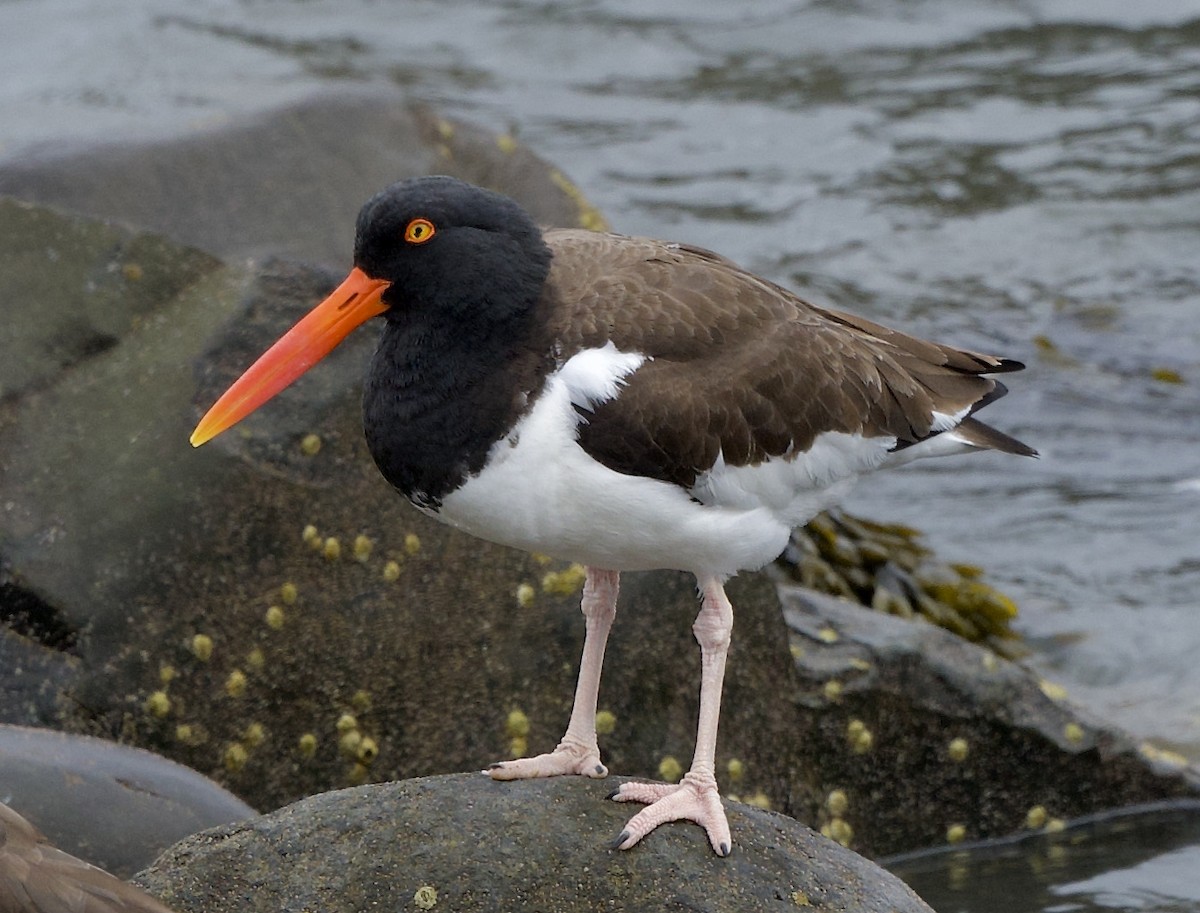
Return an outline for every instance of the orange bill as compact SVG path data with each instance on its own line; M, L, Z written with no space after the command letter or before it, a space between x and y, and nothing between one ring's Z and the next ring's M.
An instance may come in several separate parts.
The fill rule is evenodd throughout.
M381 297L389 282L370 278L356 266L343 283L263 354L217 401L198 424L190 439L192 446L198 447L238 422L289 385L330 352L356 327L387 309Z

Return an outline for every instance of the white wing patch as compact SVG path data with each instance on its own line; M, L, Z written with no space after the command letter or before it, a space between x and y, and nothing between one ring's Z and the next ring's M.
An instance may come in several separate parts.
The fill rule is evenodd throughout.
M603 348L584 350L571 357L558 372L558 378L566 387L571 404L590 412L597 406L616 397L626 377L634 372L648 359L640 353L621 353L610 340Z
M931 432L941 432L948 431L956 427L971 412L971 406L967 406L958 412L953 414L944 413L934 410L932 413Z

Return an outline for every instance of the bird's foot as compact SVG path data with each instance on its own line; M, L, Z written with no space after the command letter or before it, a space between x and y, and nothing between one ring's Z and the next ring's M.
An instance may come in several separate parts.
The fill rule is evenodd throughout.
M598 748L594 742L588 743L565 738L553 751L533 757L493 763L485 772L495 780L512 780L567 775L579 775L595 778L607 777L608 769L601 763Z
M609 796L615 801L648 803L646 807L632 818L614 843L615 849L629 849L662 823L679 820L690 820L704 827L714 851L721 856L728 856L732 847L730 831L715 779L711 774L689 771L678 784L631 782L624 783Z

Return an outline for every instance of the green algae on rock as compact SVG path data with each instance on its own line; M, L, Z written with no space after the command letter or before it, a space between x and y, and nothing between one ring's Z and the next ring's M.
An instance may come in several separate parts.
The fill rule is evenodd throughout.
M1020 655L1024 650L1012 625L1019 613L1014 601L980 579L983 571L976 566L941 562L920 541L921 533L909 527L866 520L835 509L818 515L804 527L794 531L789 548L777 562L791 578L815 590L848 599L881 612L905 618L921 617L974 643L984 644L1007 658Z

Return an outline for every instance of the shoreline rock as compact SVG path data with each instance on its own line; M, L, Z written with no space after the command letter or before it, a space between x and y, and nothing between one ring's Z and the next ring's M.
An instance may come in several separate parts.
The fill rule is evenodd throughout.
M1109 809L1200 796L1200 771L1181 758L1140 743L1069 703L1065 691L984 647L976 646L928 622L871 613L845 601L798 587L782 587L783 611L800 680L798 717L813 720L804 748L806 763L823 792L820 806L790 805L785 809L871 857L948 844L1061 828L1065 821Z
M604 800L620 777L598 782L574 776L498 784L478 772L359 787L315 796L242 824L212 830L181 842L135 880L182 913L300 909L337 913L376 908L475 911L538 910L562 912L598 910L789 911L809 908L860 913L928 913L929 909L900 879L784 816L733 803L726 803L736 846L730 858L717 858L696 826L681 822L662 827L631 851L621 852L607 846L636 808Z
M205 828L255 816L257 812L215 783L192 770L147 751L102 740L43 729L0 725L0 800L26 818L58 848L125 879L151 862L157 855L178 840Z

